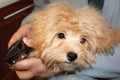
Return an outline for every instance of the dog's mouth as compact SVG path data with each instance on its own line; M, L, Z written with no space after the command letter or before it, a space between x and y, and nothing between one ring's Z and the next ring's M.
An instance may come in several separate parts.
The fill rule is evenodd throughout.
M73 72L77 70L79 70L80 71L90 67L91 66L87 59L80 59L79 55L77 53L73 52L69 51L71 52L69 52L66 54L60 54L54 53L48 54L46 51L43 56L42 54L41 60L42 59L44 64L49 68L53 70L55 73L64 72Z
M60 70L66 72L73 72L77 70L81 71L83 69L79 67L81 66L78 66L76 62L75 62L66 61L60 64L59 65Z
M63 63L68 64L72 64L73 62L68 61L64 61Z
M55 73L62 72L73 72L77 70L79 70L80 72L81 69L77 64L76 62L67 61L63 61L58 63L59 62L49 61L51 62L47 63L47 67L53 70L54 70Z

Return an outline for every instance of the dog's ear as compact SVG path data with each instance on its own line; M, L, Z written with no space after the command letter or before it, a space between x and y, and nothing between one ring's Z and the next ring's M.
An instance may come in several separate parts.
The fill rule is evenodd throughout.
M101 53L108 54L113 52L113 49L116 44L114 44L113 39L112 31L110 29L106 30L104 29L101 36L97 36L96 38L95 45L96 43L95 48L96 46L95 51L97 53ZM93 46L94 46L94 45L93 44Z
M113 41L114 45L118 45L120 42L120 28L114 28L112 29L113 35Z
M39 50L39 53L43 53L42 52L46 47L48 47L52 40L54 36L56 31L55 30L56 27L54 27L57 20L56 21L56 17L59 13L57 12L65 9L60 5L54 4L51 5L49 5L39 12L34 15L33 16L33 23L32 21L33 26L31 34L32 42L33 47L37 50Z
M95 8L90 6L87 7L79 10L78 9L79 18L78 16L79 20L79 23L82 29L82 31L83 29L85 33L86 32L89 36L91 43L90 43L92 51L95 53L103 53L108 54L106 53L110 54L108 53L113 52L113 48L120 42L120 30L116 29L112 29L110 25L109 25L101 14L101 12Z
M31 40L33 48L39 53L39 57L40 56L42 52L47 46L46 41L45 43L46 37L47 33L48 35L48 30L45 29L47 25L47 19L48 15L47 17L48 13L47 10L41 10L40 12L36 13L32 16L32 23L33 25L32 30L30 36L31 34Z
M105 31L103 36L97 38L97 41L96 46L97 44L96 48L96 52L99 53L103 53L107 54L108 52L108 54L113 53L115 46L117 46L120 42L120 29L112 29L111 27L110 31L103 30Z

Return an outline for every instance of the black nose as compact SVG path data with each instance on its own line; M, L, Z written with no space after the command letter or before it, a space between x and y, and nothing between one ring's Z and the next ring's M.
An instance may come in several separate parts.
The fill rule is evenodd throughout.
M77 54L74 52L68 52L67 55L68 60L72 62L73 60L74 62L77 58Z

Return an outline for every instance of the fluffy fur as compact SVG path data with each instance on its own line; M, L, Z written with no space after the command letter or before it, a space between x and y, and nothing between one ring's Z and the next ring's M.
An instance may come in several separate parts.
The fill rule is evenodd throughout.
M107 55L112 53L114 48L120 41L120 30L116 29L112 29L107 23L102 16L98 10L97 10L93 7L88 6L80 9L73 9L70 5L52 4L50 5L49 5L44 9L37 13L34 17L33 22L32 22L34 26L31 33L32 44L35 51L35 52L34 56L39 57L44 61L42 62L48 66L46 67L53 69L55 73L57 73L65 71L74 71L74 70L79 68L81 70L90 68L91 66L95 61L96 57L95 58L96 53L99 54L103 54ZM72 53L77 55L73 55L72 54L72 58L76 57L75 60L68 59L70 58L67 54Z

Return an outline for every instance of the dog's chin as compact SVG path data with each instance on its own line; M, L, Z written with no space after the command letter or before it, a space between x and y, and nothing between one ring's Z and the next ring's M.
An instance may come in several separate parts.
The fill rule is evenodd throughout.
M79 68L75 66L71 63L62 62L64 63L54 64L51 65L57 65L55 66L51 66L53 67L47 66L52 69L54 69L52 70L56 73L69 72L73 72L77 69Z
M59 63L59 67L60 71L71 72L73 72L78 68L80 67L75 66L75 63L65 62L60 64Z
M54 63L53 61L53 65L52 63L50 67L50 64L48 67L52 69L54 69L52 70L56 73L68 72L67 73L75 72L77 70L81 71L85 69L88 69L92 66L88 64L86 64L83 66L77 65L77 63L75 62L68 62L64 61L66 62L55 63L57 62Z

